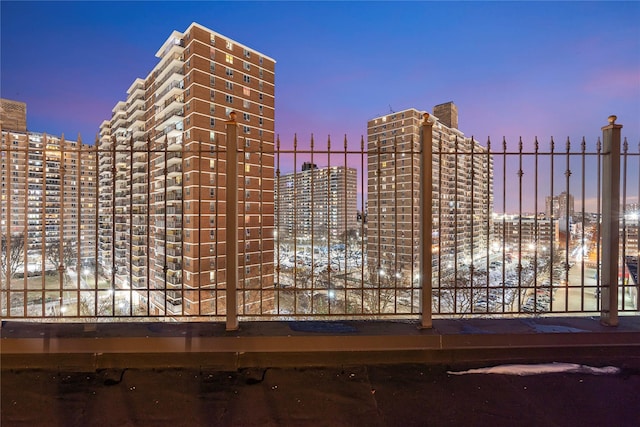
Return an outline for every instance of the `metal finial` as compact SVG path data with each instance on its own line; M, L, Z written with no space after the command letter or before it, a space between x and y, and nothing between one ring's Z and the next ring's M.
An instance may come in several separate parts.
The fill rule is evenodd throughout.
M610 115L608 118L609 125L610 124L615 124L616 119L617 121L617 116L615 115Z
M424 122L427 123L429 122L429 115L430 117L429 113L424 112L426 113L423 114Z

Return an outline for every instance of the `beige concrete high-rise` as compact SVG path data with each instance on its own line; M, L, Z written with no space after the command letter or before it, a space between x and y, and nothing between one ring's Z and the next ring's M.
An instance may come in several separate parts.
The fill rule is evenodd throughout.
M418 274L420 215L420 128L425 113L414 108L377 117L369 121L367 127L368 157L368 191L367 200L368 236L367 240L368 268L372 276L393 277L405 283L415 283ZM433 271L442 275L453 273L455 265L467 264L485 254L490 234L491 214L493 207L493 160L487 149L455 128L448 126L440 120L440 116L431 116L435 121L433 128L433 163L430 168L433 181L432 199L433 211ZM434 110L452 124L458 124L457 109L453 103L438 105Z
M106 274L111 276L117 292L130 299L132 311L151 315L224 315L226 299L226 252L225 219L226 157L225 124L231 112L237 112L241 149L239 185L239 272L238 315L270 312L273 307L273 284L274 105L275 61L268 56L193 22L184 32L174 31L156 53L159 62L145 79L136 79L127 92L127 99L114 107L112 117L101 126L100 196L104 203L100 223L104 233L102 261Z
M359 230L357 219L357 169L343 166L335 166L319 168L314 164L304 163L302 171L279 176L276 188L276 218L279 240L286 241L293 238L307 240L313 239L316 245L328 238L336 242L338 237L350 230Z

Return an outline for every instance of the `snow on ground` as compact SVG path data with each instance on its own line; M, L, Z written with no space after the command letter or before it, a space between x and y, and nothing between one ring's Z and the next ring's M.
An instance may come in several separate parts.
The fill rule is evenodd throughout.
M611 375L620 373L620 368L609 366L599 368L579 364L554 362L543 364L514 364L500 365L492 367L474 369L470 369L465 371L448 371L447 373L453 375L476 374L490 374L517 375L522 376L555 373L578 373L598 375Z

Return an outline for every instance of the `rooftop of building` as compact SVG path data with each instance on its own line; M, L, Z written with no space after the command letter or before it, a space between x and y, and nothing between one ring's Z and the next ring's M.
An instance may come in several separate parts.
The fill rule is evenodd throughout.
M424 425L453 426L637 426L640 420L640 317L624 316L617 327L602 326L597 319L568 317L550 318L435 320L432 329L419 329L414 322L243 322L238 331L225 331L222 323L167 324L137 323L98 324L94 329L81 324L35 324L6 321L2 327L2 425L120 426L124 425L183 426L217 425L330 426L401 426ZM502 367L503 374L465 373L468 369ZM615 367L611 373L589 369Z

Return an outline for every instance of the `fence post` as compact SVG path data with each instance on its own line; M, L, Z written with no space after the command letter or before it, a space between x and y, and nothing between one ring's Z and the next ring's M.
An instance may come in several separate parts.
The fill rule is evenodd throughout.
M422 314L421 317L421 328L432 328L432 228L433 224L432 203L432 155L433 157L432 132L433 125L429 120L429 114L424 112L424 119L420 131L421 158L420 165L421 174L420 179L420 195L421 217L420 238L421 242L420 253L419 279L420 281Z
M622 125L615 124L616 116L612 115L608 117L609 125L602 128L603 134L603 174L602 229L602 272L601 295L601 308L600 321L603 325L612 326L618 326L618 296L619 288L618 284L619 250L619 225L620 203L620 154L621 132Z
M238 205L238 159L237 155L238 149L238 126L236 120L236 112L230 112L230 119L226 123L226 238L226 331L233 331L238 329L237 304L238 272L238 215L237 211Z

